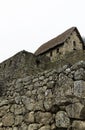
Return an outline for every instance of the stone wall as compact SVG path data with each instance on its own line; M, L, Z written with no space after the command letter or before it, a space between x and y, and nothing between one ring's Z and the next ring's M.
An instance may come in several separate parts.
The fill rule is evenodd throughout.
M24 78L14 79L9 82L8 81L2 82L1 80L0 88L0 92L2 87L5 87L4 88L0 96L0 130L72 130L70 129L77 130L85 130L85 61L81 61L71 66L67 65L66 65L61 68L57 69L51 69L43 72L36 75L31 76L27 76Z
M24 50L22 51L21 51L16 54L8 59L1 63L0 64L0 80L7 79L12 80L10 79L16 78L23 77L27 75L34 75L32 74L37 73L43 70L44 68L45 70L45 62L46 64L49 60L49 58L45 56L39 57L38 57L31 53Z

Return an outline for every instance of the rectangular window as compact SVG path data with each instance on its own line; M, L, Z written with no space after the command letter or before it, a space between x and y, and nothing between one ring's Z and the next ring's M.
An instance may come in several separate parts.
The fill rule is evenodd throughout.
M73 46L76 47L76 43L77 42L73 41Z
M73 41L73 50L76 50L76 43L77 42Z
M52 58L52 51L50 51L50 55Z
M57 48L56 53L59 53L59 48Z

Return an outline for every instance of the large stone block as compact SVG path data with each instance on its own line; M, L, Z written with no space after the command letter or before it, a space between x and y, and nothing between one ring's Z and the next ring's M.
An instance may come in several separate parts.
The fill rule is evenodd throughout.
M21 124L23 120L23 116L21 115L17 115L15 118L15 126L18 125L20 125Z
M30 111L33 111L34 109L35 103L34 99L26 97L27 96L23 96L22 99L23 104L24 104L26 109Z
M38 130L50 130L51 129L49 125L45 126L43 126Z
M77 80L85 80L85 70L82 68L81 68L77 70L76 71L74 74L74 79Z
M66 107L66 111L68 115L70 118L81 119L82 117L81 116L81 112L84 106L85 105L83 105L80 103L73 103L75 104L71 104Z
M55 118L56 124L57 127L62 128L60 127L67 128L70 126L70 119L68 117L67 113L63 111L60 111L56 114Z
M12 126L14 123L14 115L11 113L7 113L7 114L3 116L2 120L3 126Z
M10 102L6 99L2 100L1 98L0 101L0 107L3 106L10 104L8 103Z
M0 107L0 117L4 116L7 112L10 106L8 105Z
M27 130L38 130L40 126L39 124L33 123L35 124L31 124L29 125Z
M44 106L46 111L49 111L50 109L50 112L53 105L53 100L50 98L48 98L44 100Z
M85 81L79 80L80 81L75 81L74 84L73 94L78 97L85 98Z
M73 129L74 130L85 130L85 121L74 121L72 125Z
M34 112L32 112L34 111L30 112L25 115L25 119L26 123L30 124L28 123L34 123Z
M44 125L50 124L52 121L52 114L48 112L37 112L35 115L36 122Z
M13 104L10 109L11 112L14 112L15 115L24 114L25 113L25 109L23 105L19 105Z
M14 127L13 130L18 130L18 127Z

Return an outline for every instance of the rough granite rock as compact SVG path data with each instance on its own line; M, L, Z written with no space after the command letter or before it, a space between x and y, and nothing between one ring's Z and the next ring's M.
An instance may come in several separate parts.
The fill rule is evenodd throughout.
M57 128L58 127L63 128L61 127L65 128L68 128L70 125L70 120L66 112L62 111L60 111L56 114L55 119Z
M28 113L25 115L25 122L29 124L32 123L34 123L34 119L35 121L34 116L34 112L33 111Z
M74 129L75 130L85 130L85 121L77 121L75 120L72 125L72 126Z
M81 119L83 118L81 115L82 110L84 106L85 105L83 105L80 103L73 103L75 104L71 104L66 107L66 111L68 115L70 118Z
M40 130L50 130L50 128L51 130L50 125L46 125L48 126L44 126L39 129Z
M14 123L14 115L11 113L7 113L7 114L3 116L2 121L3 126L12 126Z
M77 81L75 81L74 84L74 89L73 92L74 90L74 95L78 97L85 98L85 81L81 80Z

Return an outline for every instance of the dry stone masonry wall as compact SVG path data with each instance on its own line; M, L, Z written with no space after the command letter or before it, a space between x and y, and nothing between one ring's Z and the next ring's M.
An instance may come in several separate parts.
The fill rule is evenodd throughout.
M2 83L1 81L0 88L6 88L5 91L6 89L5 95L1 92L0 99L0 130L72 130L85 130L85 61L81 61L71 66L67 65L63 66L63 68L55 69L51 69L38 74L33 76L28 76L24 78L15 79L10 82Z

